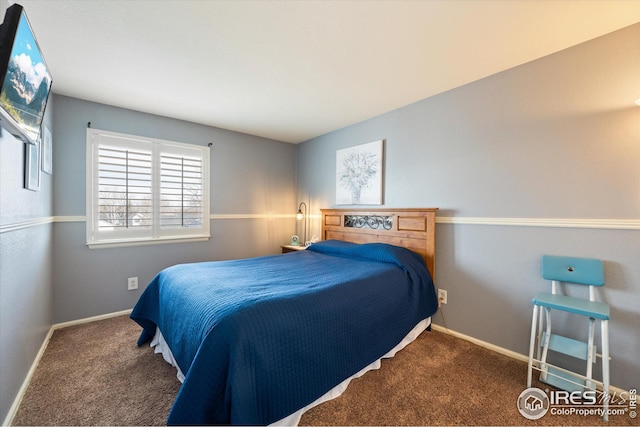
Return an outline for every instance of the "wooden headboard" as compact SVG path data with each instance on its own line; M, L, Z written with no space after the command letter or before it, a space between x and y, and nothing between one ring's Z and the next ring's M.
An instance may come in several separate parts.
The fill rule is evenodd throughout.
M322 240L334 239L357 243L365 243L378 242L391 244L407 248L422 256L431 275L435 280L435 219L438 208L414 208L398 209L388 208L372 209L349 208L345 209L321 209L322 215Z

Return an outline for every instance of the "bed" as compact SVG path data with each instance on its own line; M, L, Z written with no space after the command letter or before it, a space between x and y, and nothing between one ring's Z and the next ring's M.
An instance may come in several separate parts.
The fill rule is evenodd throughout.
M302 412L316 404L340 394L350 379L376 367L382 357L390 357L425 329L438 306L433 282L435 262L435 209L322 209L322 241L310 246L307 250L248 259L176 265L160 272L146 288L130 315L143 329L137 345L151 342L176 367L183 382L167 420L168 424L231 424L238 425L297 424Z

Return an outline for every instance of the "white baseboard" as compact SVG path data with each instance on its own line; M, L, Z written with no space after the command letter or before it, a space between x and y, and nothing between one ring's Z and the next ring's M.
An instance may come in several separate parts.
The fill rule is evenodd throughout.
M472 343L497 353L528 363L529 358L528 355L521 354L478 339L449 329L439 325L432 323L432 329L438 332L441 332ZM622 393L627 393L630 391L611 385L610 386L610 393L616 393L619 395ZM525 382L526 378L523 378L523 389L524 391Z
M30 382L34 374L38 364L46 349L53 332L53 328L50 328L25 378L11 407L10 408L2 426L8 426L12 425L13 420L21 403Z
M132 310L133 309L129 309L116 312L100 315L90 317L66 322L58 323L51 326L51 329L54 330L76 325L81 324L93 322L103 320L110 318L131 314Z
M121 311L82 319L54 324L50 328L32 364L19 390L17 395L4 420L2 426L7 426L11 425L28 387L38 365L42 357L55 330L75 325L97 321L129 314L133 311L129 309Z
M488 349L498 353L521 361L528 362L528 356L506 349L484 341L475 338L446 328L442 326L432 323L432 328L437 331L456 337Z

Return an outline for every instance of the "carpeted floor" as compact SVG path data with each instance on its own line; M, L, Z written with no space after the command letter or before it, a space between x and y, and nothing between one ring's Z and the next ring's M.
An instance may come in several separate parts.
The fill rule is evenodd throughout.
M141 328L127 316L120 316L115 318L59 329L54 332L27 390L13 423L19 425L163 425L180 386L174 368L168 364L148 346L138 348L135 344Z
M425 332L413 343L397 354L395 358L383 361L382 368L353 381L341 397L313 408L302 417L301 425L638 425L638 420L630 418L628 414L611 416L608 424L596 416L547 414L535 422L523 418L516 406L517 397L526 387L526 367L524 363L439 332ZM141 329L125 315L116 318L60 329L55 331L13 421L13 425L163 425L180 385L173 368L147 346L138 348L135 343Z

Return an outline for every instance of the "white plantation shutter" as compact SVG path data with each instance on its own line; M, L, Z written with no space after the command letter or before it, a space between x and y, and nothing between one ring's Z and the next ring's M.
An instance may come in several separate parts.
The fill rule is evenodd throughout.
M165 147L160 154L160 227L164 230L190 229L202 227L204 208L203 170L203 159L198 154L182 147Z
M99 147L98 205L99 203L98 228L150 228L152 224L153 207L152 198L152 151L132 150L122 147L103 145Z
M92 129L87 129L87 242L90 247L105 245L142 244L180 239L200 240L209 238L209 148L205 147L120 134Z

